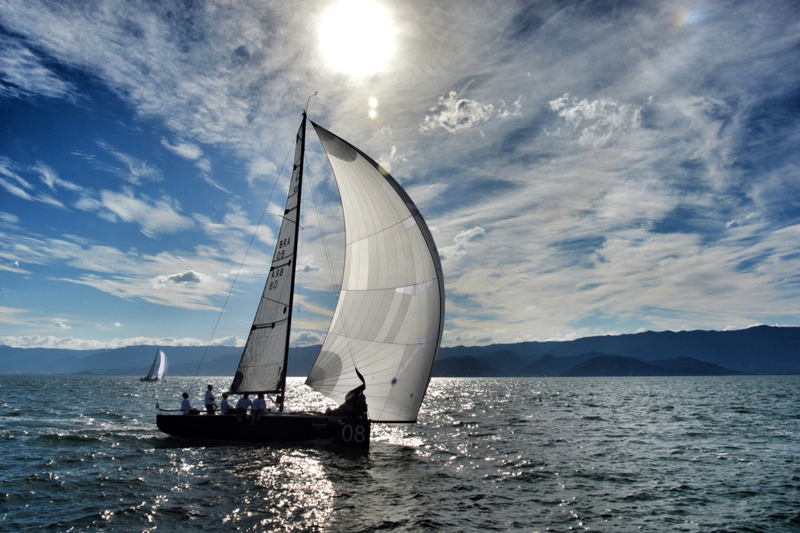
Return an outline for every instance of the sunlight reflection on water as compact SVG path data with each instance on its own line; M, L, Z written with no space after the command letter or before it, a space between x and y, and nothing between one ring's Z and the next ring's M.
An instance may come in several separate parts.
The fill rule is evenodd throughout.
M357 453L312 445L276 446L217 445L193 447L159 433L154 424L156 397L165 405L179 405L181 391L188 390L196 399L209 381L221 390L229 381L223 378L177 378L161 384L143 385L126 377L69 376L0 376L0 455L5 458L0 483L0 530L49 529L57 531L105 529L145 531L302 531L321 532L450 530L595 531L785 531L800 526L796 448L800 432L800 377L529 379L433 379L417 425L374 425L369 453ZM294 380L290 382L290 410L319 410L332 405ZM100 391L117 390L126 396L115 413ZM62 404L57 394L41 395L43 390L69 390L82 401Z

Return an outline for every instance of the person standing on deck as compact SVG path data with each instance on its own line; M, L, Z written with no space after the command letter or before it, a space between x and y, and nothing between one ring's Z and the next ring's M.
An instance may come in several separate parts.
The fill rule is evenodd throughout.
M213 385L210 384L207 386L207 390L205 394L205 402L204 400L206 410L209 415L215 415L215 398L213 392Z

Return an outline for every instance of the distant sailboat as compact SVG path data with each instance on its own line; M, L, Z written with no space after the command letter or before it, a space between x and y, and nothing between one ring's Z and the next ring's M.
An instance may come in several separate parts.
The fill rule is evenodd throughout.
M371 422L415 423L432 374L442 335L444 318L444 282L441 264L433 238L417 207L399 184L382 167L351 144L312 122L331 164L342 201L346 236L343 280L338 302L325 341L305 384L343 405L329 414L283 414L295 278L304 161L306 113L297 134L294 166L283 219L266 285L230 391L235 394L266 393L278 408L253 424L237 422L234 416L185 416L158 414L157 426L169 435L200 439L260 442L291 442L325 440L361 448L369 447Z
M148 372L147 376L140 378L141 381L146 381L150 382L163 380L166 375L169 366L167 357L162 349L158 349L153 364Z

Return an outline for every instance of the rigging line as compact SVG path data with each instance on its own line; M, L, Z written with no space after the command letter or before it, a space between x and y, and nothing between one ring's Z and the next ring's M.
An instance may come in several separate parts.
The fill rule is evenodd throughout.
M195 375L196 378L213 339L226 307L233 289L237 281L255 238L269 207L271 199L289 156L295 143L293 142L289 149L271 190L263 211L249 243L239 267L230 288L209 339L197 368Z

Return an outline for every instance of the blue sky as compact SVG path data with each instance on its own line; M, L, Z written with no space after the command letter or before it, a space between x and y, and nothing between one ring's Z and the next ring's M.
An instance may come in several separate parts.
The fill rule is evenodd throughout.
M800 326L800 7L792 1L746 2L392 2L388 1L210 2L51 2L0 0L0 344L85 349L142 344L205 345L226 305L212 342L241 345L247 335L267 271L290 172L283 168L309 94L311 118L361 148L387 168L416 201L434 234L446 274L447 308L444 345L470 345L663 330L743 328L755 324ZM335 303L332 282L340 278L343 236L335 184L316 137L309 132L296 344L321 342Z

